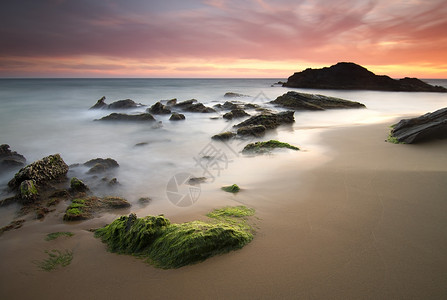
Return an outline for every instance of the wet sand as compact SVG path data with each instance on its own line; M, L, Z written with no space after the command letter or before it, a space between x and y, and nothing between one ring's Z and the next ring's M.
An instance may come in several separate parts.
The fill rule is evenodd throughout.
M249 188L234 196L218 191L211 195L219 205L235 205L239 202L256 209L258 231L254 240L243 249L209 259L201 263L173 270L156 269L134 257L109 253L104 245L85 229L102 225L107 219L102 218L71 225L60 224L61 214L49 215L44 222L27 222L23 228L6 233L0 237L1 272L0 277L0 298L5 299L161 299L406 299L441 299L447 295L447 185L447 140L417 145L396 145L384 142L389 132L388 124L327 129L321 136L321 144L327 146L329 161L317 167L302 170L301 161L290 161L269 171L265 179L247 179L246 184ZM39 271L32 262L45 258L45 249L72 249L75 257L69 266L50 272ZM175 223L204 217L210 207L200 205L184 214L168 216ZM72 231L76 236L48 242L44 240L45 234L53 231Z

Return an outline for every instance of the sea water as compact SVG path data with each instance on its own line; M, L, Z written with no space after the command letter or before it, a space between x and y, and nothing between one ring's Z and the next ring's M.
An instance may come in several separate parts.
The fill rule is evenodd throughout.
M383 122L393 122L400 117L415 116L447 106L447 94L429 93L293 89L273 84L281 79L0 79L0 144L9 144L12 150L24 155L29 163L58 152L70 167L69 177L76 176L86 181L95 182L96 193L123 196L133 203L143 197L148 197L166 209L173 207L167 192L172 186L172 182L179 179L178 174L191 174L197 177L207 177L207 183L202 185L202 191L217 189L224 184L241 183L249 184L268 174L268 168L277 165L284 159L303 160L303 167L324 162L324 143L318 139L319 135L329 128ZM119 112L130 113L143 112L157 101L177 98L178 102L194 98L208 106L235 100L256 104L271 109L282 110L268 103L289 90L327 95L364 103L368 109L334 110L315 112L295 112L295 124L274 129L261 139L239 139L224 143L211 140L211 136L230 129L241 120L227 121L221 117L225 111L214 113L184 113L187 120L174 122L169 120L170 115L155 115L156 123L136 122L103 122L94 120L110 114L111 110L88 110L101 96L106 96L106 103L128 98L147 106ZM247 157L240 153L246 143L274 138L298 146L305 151L296 152L286 151L271 156ZM121 166L113 172L97 178L86 173L88 169L81 165L92 158L114 158ZM7 172L0 177L0 190L4 191L14 172ZM117 178L120 186L113 188L101 183L102 177ZM248 96L237 98L224 98L225 92L235 92ZM447 80L425 80L429 83L447 87ZM212 163L206 161L207 157L217 158ZM251 110L252 115L258 112Z

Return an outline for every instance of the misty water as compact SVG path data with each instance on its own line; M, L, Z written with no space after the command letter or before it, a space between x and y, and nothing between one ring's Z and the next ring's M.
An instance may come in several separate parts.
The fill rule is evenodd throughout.
M114 158L121 166L109 174L95 178L85 172L89 169L83 166L71 167L68 176L76 176L92 184L95 192L100 195L116 195L125 197L135 205L140 197L151 197L151 205L166 210L177 208L167 199L166 189L173 176L184 173L207 177L207 182L200 185L202 195L219 189L223 185L237 183L247 188L254 183L269 176L268 169L289 161L302 162L303 168L315 166L330 159L330 149L326 149L320 137L321 133L334 127L385 122L391 123L400 117L420 115L447 106L447 95L439 93L425 93L291 89L272 84L282 79L1 79L0 84L0 144L9 144L12 150L24 155L29 163L58 152L68 165L81 164L93 158ZM155 115L157 122L152 123L136 122L100 122L94 120L110 114L111 110L88 110L101 96L106 96L106 103L128 98L147 106L124 112L129 113L142 112L159 100L177 98L179 102L194 98L208 106L235 100L256 104L276 110L282 110L267 103L290 90L327 95L364 103L368 109L338 110L318 112L295 112L295 124L274 129L261 139L234 140L229 143L212 141L210 136L227 130L244 119L229 121L220 118L226 111L214 113L185 113L186 121L169 121L170 115ZM248 142L276 139L301 147L302 151L280 151L272 155L256 157L247 157L239 153ZM221 160L214 165L203 168L207 163L202 157L219 152ZM15 173L9 172L0 176L0 189L5 191L7 183ZM119 186L112 189L102 181L102 177L117 178ZM230 99L224 97L225 92L235 92L250 96ZM447 87L447 80L425 80L430 83ZM247 110L252 115L258 112ZM2 197L8 195L2 191Z

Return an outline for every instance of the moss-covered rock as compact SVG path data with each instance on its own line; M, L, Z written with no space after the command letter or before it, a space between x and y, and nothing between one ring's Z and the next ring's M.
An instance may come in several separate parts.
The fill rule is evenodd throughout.
M87 185L82 181L75 177L73 177L70 182L70 187L71 191L76 192L85 192L89 191L89 189Z
M232 184L234 185L226 186L222 187L221 189L224 191L232 193L236 193L240 191L240 187L236 184Z
M276 141L278 140L268 140L270 141L262 142L257 142L246 145L242 151L242 153L254 153L259 154L268 153L274 149L277 148L285 148L295 150L299 150L299 148L295 146L293 146L287 143Z
M234 137L236 134L232 132L227 131L225 132L224 132L217 134L213 136L212 135L212 139L216 140L225 141L230 139Z
M130 207L131 206L129 202L123 198L110 196L108 197L100 198L93 196L89 197L73 199L71 204L67 208L65 214L63 218L66 221L72 221L83 220L92 218L94 213L99 210L106 209L114 209Z
M136 255L147 258L147 261L160 268L176 268L202 261L212 256L241 248L253 239L253 229L246 223L246 218L254 214L254 210L241 206L235 208L225 208L212 212L208 216L214 219L210 222L196 221L179 224L171 224L169 220L162 216L150 216L143 218L137 218L135 214L121 217L109 225L95 231L95 236L101 238L103 242L107 243L109 250L113 252Z
M36 201L39 195L38 192L36 185L34 180L26 180L21 183L19 188L20 196L21 200L26 203L28 203Z

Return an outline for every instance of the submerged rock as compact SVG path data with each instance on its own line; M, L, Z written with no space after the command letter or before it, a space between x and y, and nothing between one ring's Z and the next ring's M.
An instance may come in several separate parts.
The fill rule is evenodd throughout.
M376 75L365 68L352 62L340 62L333 66L320 69L307 69L301 72L297 72L290 76L287 81L283 86L288 87L323 89L342 89L365 90L394 91L427 92L447 92L446 88L439 86L433 86L415 78L406 78L398 80L393 79L388 76L382 75Z
M151 122L155 121L155 118L149 113L143 113L135 115L131 115L119 113L113 113L100 119L98 120L101 121L136 121L141 122L139 121Z
M249 126L244 126L237 129L237 133L238 135L247 136L252 136L259 137L265 134L266 128L264 125L247 125Z
M279 105L283 107L290 108L296 110L324 110L329 109L352 108L365 108L365 105L360 103L333 97L330 97L322 95L302 93L291 91L278 97L273 101L271 103Z
M185 116L182 114L174 112L174 114L173 112L169 120L174 121L176 121L185 120Z
M117 161L111 158L107 158L105 159L101 158L97 158L88 161L84 163L84 166L90 167L90 168L88 172L90 174L101 173L109 170L115 168L119 167L119 165Z
M240 118L250 116L250 115L243 110L241 109L234 109L229 112L223 115L223 118L226 119L230 120L234 118Z
M430 140L447 138L447 107L430 113L425 114L419 117L410 119L404 119L397 123L393 128L390 135L389 141L397 143L408 143L408 144L421 142Z
M234 137L236 134L232 132L226 131L228 132L223 132L212 136L212 139L216 140L225 141L230 139Z
M203 104L196 101L198 100L195 99L191 99L175 104L174 107L178 108L184 111L191 112L205 113L209 113L216 112L213 108L207 107Z
M148 107L147 112L154 114L170 114L171 112L170 108L164 105L160 102L157 102L149 108Z
M5 170L17 168L21 167L25 165L26 161L25 157L23 155L19 154L15 151L10 151L10 146L6 144L2 144L1 146L0 144L0 173Z
M286 111L275 114L273 113L263 113L259 115L253 116L246 120L234 126L237 128L253 125L263 125L267 129L274 129L281 125L286 124L290 124L294 122L294 111Z
M240 94L241 93L230 92L226 92L224 95L224 97L230 98L241 97L249 97L248 95Z
M96 104L89 108L92 109L100 109L107 108L108 106L105 102L106 97L104 96L98 100Z

